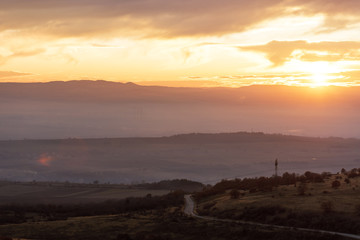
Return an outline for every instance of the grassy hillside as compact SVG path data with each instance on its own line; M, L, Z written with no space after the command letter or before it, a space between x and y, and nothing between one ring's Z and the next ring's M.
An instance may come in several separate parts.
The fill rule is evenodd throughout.
M343 232L360 233L360 176L347 172L333 175L323 174L324 178L313 181L310 173L310 178L303 178L299 175L296 182L291 184L276 184L271 187L267 187L267 183L260 178L255 179L257 183L262 182L261 184L253 186L248 189L240 183L233 181L219 183L218 188L208 189L207 194L201 193L198 194L198 206L197 210L200 215L209 215L224 218L238 219L282 225L322 229ZM223 186L222 191L218 190L220 186Z
M86 239L143 240L196 240L200 239L223 240L235 240L239 239L250 240L306 240L310 239L319 240L339 240L343 237L296 231L273 229L274 228L195 219L183 214L183 192L177 191L163 196L148 196L141 198L130 198L96 203L76 204L41 204L33 205L25 204L0 206L0 239L22 238L29 239ZM223 218L241 219L285 225L313 227L345 232L358 232L360 216L359 200L360 171L356 170L336 175L332 175L328 173L316 174L308 172L303 175L284 175L275 182L277 186L269 188L268 185L274 184L274 179L265 177L239 180L225 180L194 195L198 200L198 212ZM330 211L321 204L332 201ZM296 187L292 184L283 184L287 181L293 181L295 176ZM340 181L340 186L333 187L334 181ZM238 191L239 196L233 197L233 191ZM170 184L166 181L157 185Z

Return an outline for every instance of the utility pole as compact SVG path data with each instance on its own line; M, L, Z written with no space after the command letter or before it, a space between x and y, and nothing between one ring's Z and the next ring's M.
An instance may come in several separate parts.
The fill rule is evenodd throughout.
M275 177L279 176L278 175L278 160L276 157L275 162Z

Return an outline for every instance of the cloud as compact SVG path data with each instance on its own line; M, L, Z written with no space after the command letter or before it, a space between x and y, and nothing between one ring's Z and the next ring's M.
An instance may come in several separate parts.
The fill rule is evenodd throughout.
M214 0L104 0L79 0L75 1L65 0L60 1L54 0L34 0L30 1L10 0L1 0L0 5L0 16L2 20L0 27L0 32L9 30L23 33L32 34L36 36L43 35L58 37L72 37L113 36L122 37L130 35L149 37L161 37L166 38L190 36L213 36L236 32L241 32L261 22L289 15L303 15L312 16L323 13L326 19L320 31L331 31L346 27L350 24L359 21L360 11L360 0L348 0L344 1L332 0L229 0L222 1Z
M289 0L288 4L296 7L300 7L300 10L298 10L298 13L308 15L323 14L325 17L325 21L319 29L319 32L330 32L349 27L351 24L358 23L360 14L360 1L356 0L348 0L344 1L332 0Z
M5 56L0 55L0 65L2 65L6 63L8 61L15 58L24 57L29 57L37 55L45 52L47 50L43 49L28 49L26 50L18 50L13 52L9 55Z
M227 75L211 77L201 76L188 76L183 78L188 81L199 82L203 82L202 87L240 87L254 85L277 85L300 86L307 86L314 87L313 74L309 73L291 73L287 74L281 73L276 73L272 74L265 74L243 75ZM360 86L360 71L355 71L351 70L337 73L329 73L327 81L329 85L338 86Z
M360 61L360 42L342 41L344 42L315 42L311 43L304 41L272 41L264 45L257 45L253 46L239 47L240 50L261 52L266 54L267 58L276 66L281 65L290 60L294 58L304 61L338 61L345 60L356 61Z
M45 49L33 49L31 50L21 51L17 51L13 53L13 54L9 56L13 58L16 57L27 57L37 55L42 53L45 52Z
M11 78L15 77L28 76L33 74L27 73L18 72L12 71L0 71L0 78Z
M14 51L14 52L7 56L1 56L0 54L0 65L4 64L8 61L15 58L24 57L29 57L37 55L45 52L47 50L43 49L38 48L40 49L36 49L20 50Z
M349 81L360 81L360 71L358 70L349 70L351 71L341 72L341 76L342 74L346 80L347 79ZM358 68L359 70L359 67Z
M132 34L137 34L167 38L172 37L202 35L217 35L242 31L251 26L267 19L279 16L284 9L278 7L285 0L258 0L254 1L242 0L229 0L225 1L207 0L131 0L104 0L100 1L90 0L79 0L75 1L65 0L61 1L47 0L23 1L4 0L0 2L2 22L0 26L0 31L13 30L26 32L30 34L43 34L66 37L92 36L101 34L122 36Z
M289 74L279 73L277 74L267 74L245 75L227 75L211 77L193 76L183 77L188 81L193 81L204 82L203 87L239 87L253 85L284 85L305 86L312 82L309 79L309 74Z

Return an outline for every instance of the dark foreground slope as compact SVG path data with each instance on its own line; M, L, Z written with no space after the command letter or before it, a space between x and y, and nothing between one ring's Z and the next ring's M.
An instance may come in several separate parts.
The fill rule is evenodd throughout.
M128 185L122 184L102 184L95 181L94 183L86 184L63 182L18 182L0 181L0 209L3 205L14 204L69 204L92 203L97 203L109 200L115 200L124 199L128 197L160 196L176 190L191 192L202 190L204 184L184 179L177 179L173 180L166 180L158 182ZM4 212L0 210L0 214Z
M111 201L93 204L71 205L10 205L1 207L0 238L5 239L17 238L36 239L106 239L129 240L167 240L224 239L229 240L236 239L255 240L310 239L343 239L339 237L318 233L308 233L300 231L285 229L280 229L228 222L217 222L197 219L184 215L182 208L184 193L180 191L176 191L161 197L129 198L118 201Z
M333 236L295 231L284 231L273 229L263 229L249 226L245 226L228 223L223 223L204 221L198 221L192 218L182 215L180 208L169 210L157 210L149 212L145 212L129 213L118 215L87 217L79 217L61 221L56 221L36 223L29 223L0 226L0 234L13 237L35 239L50 239L54 240L61 239L78 240L82 239L91 240L105 239L114 240L206 240L210 239L225 240L286 240L290 239L295 240L339 240L344 238Z

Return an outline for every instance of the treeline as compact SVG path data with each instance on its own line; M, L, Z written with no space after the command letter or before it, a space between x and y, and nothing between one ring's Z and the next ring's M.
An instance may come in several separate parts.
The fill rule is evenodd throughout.
M0 185L3 184L5 185L10 184L15 184L19 185L32 186L37 185L35 186L56 187L64 187L73 188L77 187L86 188L118 188L127 189L136 188L157 190L161 189L162 190L169 190L173 191L178 190L182 190L187 192L191 192L198 191L202 190L204 186L202 183L186 179L175 179L171 180L163 180L158 182L148 183L119 184L113 184L109 182L105 183L101 183L97 180L95 180L91 183L75 183L66 181L64 182L50 182L52 181L46 182L37 181L25 182L16 182L4 180L0 180Z
M296 141L305 142L322 142L333 141L338 140L345 141L345 139L337 138L323 138L307 137L290 135L278 134L270 134L262 132L237 132L233 133L194 133L174 135L169 137L163 137L167 142L182 143L223 143L246 142L260 142L258 141L275 142Z
M179 190L179 189L184 191L191 192L202 190L204 186L202 183L189 180L185 179L175 179L173 180L164 180L159 182L139 184L135 185L135 187L138 187L148 189L160 189L175 190Z
M199 200L199 199L213 195L220 194L224 193L227 190L233 189L253 192L262 191L272 191L273 188L280 185L296 185L297 182L303 183L310 182L323 182L327 178L331 177L331 173L325 172L319 174L308 171L301 175L298 174L285 172L282 176L262 177L250 178L227 180L223 180L211 187L204 188L203 191L194 194L195 199Z
M175 206L182 206L184 199L184 192L180 190L161 196L152 196L149 194L145 197L131 197L121 200L110 200L100 203L72 204L47 204L27 205L13 204L0 206L0 224L20 223L30 221L42 221L65 220L70 217L90 216L125 213L128 212L165 208Z
M360 176L360 168L354 168L349 171L346 171L343 167L341 170L341 173L349 178L354 178Z

